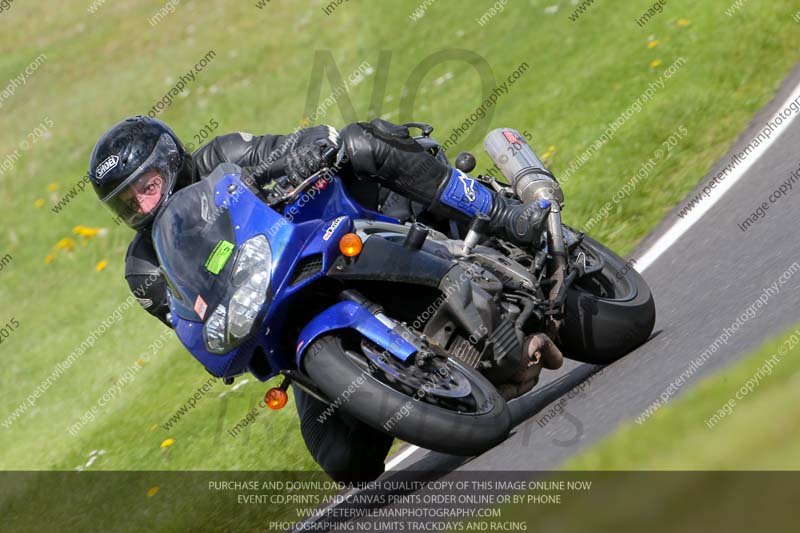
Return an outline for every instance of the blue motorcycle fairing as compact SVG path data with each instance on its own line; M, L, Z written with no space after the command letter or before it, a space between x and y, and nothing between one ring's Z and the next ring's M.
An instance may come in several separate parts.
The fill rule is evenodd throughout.
M183 345L214 375L220 377L234 376L250 370L259 380L265 381L278 374L280 370L294 367L295 361L290 354L284 354L278 349L280 336L292 297L301 289L325 274L339 254L338 239L353 228L353 219L367 219L398 223L395 219L364 209L350 198L337 176L329 179L324 187L316 187L313 194L303 195L280 214L270 207L242 182L240 167L224 162L206 180L214 181L214 205L229 215L234 226L236 251L246 240L262 234L268 239L272 254L269 295L257 322L259 326L250 339L225 354L214 354L207 351L203 335L203 323L198 316L196 321L183 318L172 312L171 317L176 332ZM318 273L290 286L289 281L299 261L319 253L323 264ZM373 335L371 339L380 345L387 336L374 323L361 328ZM175 301L170 293L169 299L171 309L175 309ZM368 316L386 329L374 316L363 310ZM402 358L409 348L403 344L405 351L398 352ZM209 307L205 315L209 316L215 309ZM237 260L235 254L230 260L231 265ZM265 357L266 361L254 361L259 357Z
M354 219L365 219L399 224L398 220L364 208L350 197L340 179L335 176L320 177L315 186L311 187L294 202L285 206L283 214L286 219L293 221L305 221L314 219L327 220L344 215Z
M213 354L207 351L202 333L203 323L185 320L176 316L173 320L174 328L177 335L189 352L214 376L221 377L241 373L246 366L245 357L237 357L242 353L251 353L252 350L248 350L248 343L241 345L224 355Z
M323 334L331 331L343 329L353 329L380 346L398 359L404 362L417 351L416 347L408 341L400 334L387 326L360 304L350 301L342 301L330 307L315 317L300 333L296 350L297 367L301 368L303 356L308 346L317 338Z

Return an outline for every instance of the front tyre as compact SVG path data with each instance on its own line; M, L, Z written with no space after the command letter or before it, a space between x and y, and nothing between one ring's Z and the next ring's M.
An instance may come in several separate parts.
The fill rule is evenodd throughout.
M304 370L337 408L373 427L390 435L421 447L444 453L459 455L477 455L502 442L511 430L511 417L507 405L494 387L476 371L461 364L454 358L436 356L419 366L410 359L407 364L399 361L372 343L348 331L341 331L318 338L307 349L303 364ZM383 356L376 364L376 355Z
M595 364L608 364L622 357L644 343L652 332L656 318L654 302L650 289L642 276L613 251L591 238L584 237L575 253L585 253L589 259L602 260L604 264L602 270L595 274L578 279L568 290L565 309L565 318L559 331L560 341L559 345L564 356L574 360Z

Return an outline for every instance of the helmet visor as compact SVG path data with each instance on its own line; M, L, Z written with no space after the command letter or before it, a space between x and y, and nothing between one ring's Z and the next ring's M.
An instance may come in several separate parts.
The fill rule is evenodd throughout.
M130 227L137 229L152 221L161 205L172 191L179 170L181 158L180 151L173 139L167 134L163 134L148 159L121 184L101 200Z

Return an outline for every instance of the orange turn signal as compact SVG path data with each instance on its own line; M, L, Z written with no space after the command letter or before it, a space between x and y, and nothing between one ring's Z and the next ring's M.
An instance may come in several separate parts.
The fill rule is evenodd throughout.
M272 388L267 391L265 396L265 400L266 404L270 409L277 410L283 408L286 404L288 400L288 396L285 390L278 388Z
M343 235L339 242L339 247L342 254L347 257L354 257L361 253L363 247L363 243L358 235L354 233L348 233Z

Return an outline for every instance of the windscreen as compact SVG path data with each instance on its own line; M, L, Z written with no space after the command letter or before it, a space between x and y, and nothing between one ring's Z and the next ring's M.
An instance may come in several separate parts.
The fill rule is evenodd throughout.
M154 224L153 240L159 261L176 302L175 312L183 319L202 322L225 296L236 249L235 233L228 210L215 206L214 201L216 180L206 179L177 192L165 203Z

